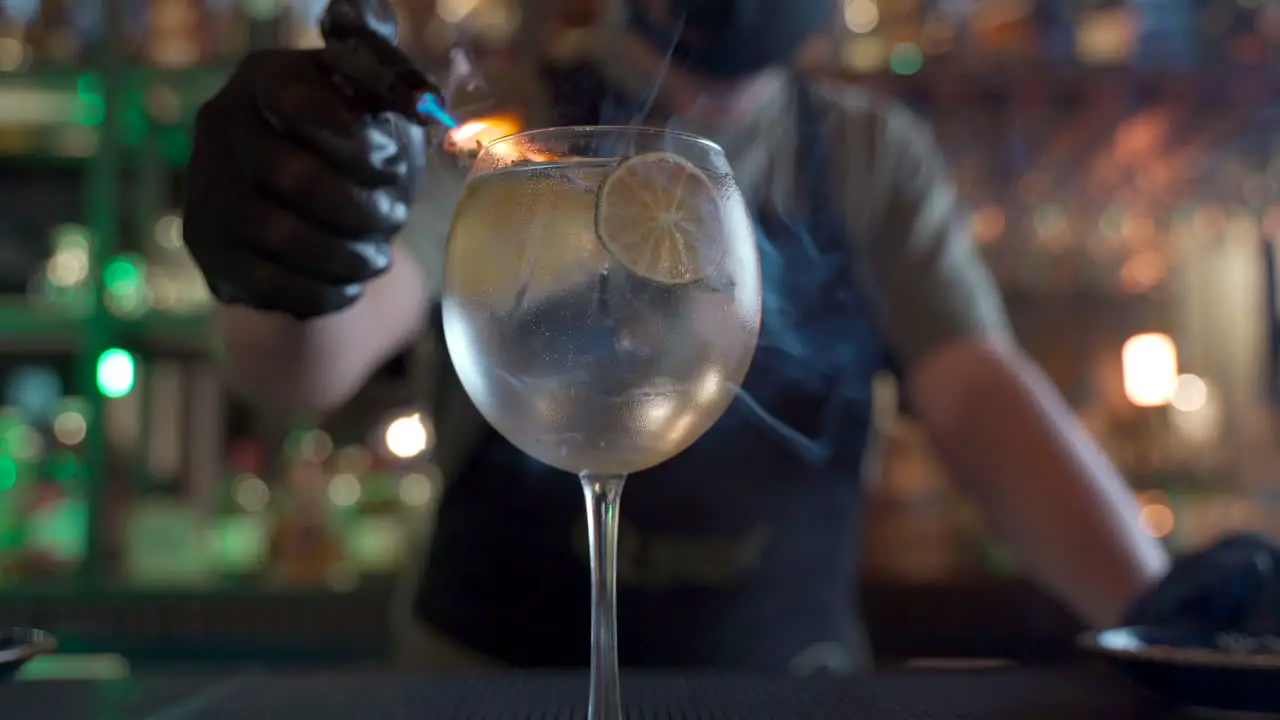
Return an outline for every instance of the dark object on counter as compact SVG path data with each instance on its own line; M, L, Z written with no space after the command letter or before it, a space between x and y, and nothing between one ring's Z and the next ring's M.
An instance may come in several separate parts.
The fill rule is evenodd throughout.
M8 628L0 632L0 684L4 684L13 678L16 674L28 661L37 656L54 652L57 647L56 639L50 634L44 631L27 628Z
M1261 713L1280 713L1280 639L1254 638L1255 642L1243 642L1240 635L1139 626L1118 628L1082 635L1081 648L1105 659L1137 683L1167 702L1184 707L1210 710Z
M1176 629L1193 636L1221 633L1231 633L1255 637L1280 636L1280 546L1262 536L1243 534L1227 538L1206 549L1179 559L1167 577L1151 592L1136 603L1126 618L1125 625Z
M1104 656L1139 683L1168 700L1181 705L1217 709L1280 713L1280 546L1259 535L1240 534L1179 559L1168 575L1130 610L1124 627L1082 637L1083 648Z

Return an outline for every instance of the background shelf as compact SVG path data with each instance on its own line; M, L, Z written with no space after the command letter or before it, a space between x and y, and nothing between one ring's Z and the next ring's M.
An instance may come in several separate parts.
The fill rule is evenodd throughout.
M241 407L218 377L204 287L181 248L181 192L196 111L220 86L246 48L314 42L314 17L324 2L41 1L69 16L91 6L110 12L85 20L11 18L16 3L0 3L0 69L0 99L0 390L0 489L10 486L8 436L38 435L49 454L15 485L24 502L58 488L80 505L79 537L51 531L48 507L37 507L39 549L66 553L52 574L67 580L72 598L107 597L114 608L137 589L120 579L131 552L125 531L144 502L169 500L170 516L150 518L160 525L211 519L254 528L236 537L249 565L270 566L270 519L286 515L297 492L309 492L332 515L336 544L382 552L399 542L377 510L395 504L405 527L420 528L435 489L428 457L405 462L385 456L389 420L417 415L420 388L415 355L397 359L347 411L324 428L294 428ZM1185 266L1213 266L1214 257L1188 255L1190 244L1213 250L1257 244L1280 228L1280 192L1273 192L1272 147L1230 143L1274 134L1267 113L1276 74L1275 3L1208 3L1180 37L1144 42L1172 25L1146 23L1133 3L967 2L968 17L951 3L847 0L846 6L877 6L876 23L849 11L832 26L830 49L810 70L875 87L905 100L932 120L974 212L975 234L1005 288L1022 337L1074 401L1098 397L1097 353L1114 359L1128 334L1176 325L1169 299ZM431 60L460 37L473 38L479 63L496 79L513 62L528 66L560 19L533 0L481 0L461 23L444 22L430 2L402 1L400 9L417 19L403 39ZM1239 337L1206 333L1200 351L1186 349L1184 363L1233 398L1259 396L1249 384L1261 369L1225 356ZM1208 182L1159 195L1140 182L1168 171L1157 159L1177 156L1226 168ZM1158 469L1180 460L1141 433L1165 420L1154 411L1131 422L1142 432L1115 430L1119 458L1136 457ZM0 611L54 601L34 590L48 580L44 566L0 577ZM1154 107L1172 129L1118 170L1107 163ZM292 592L236 568L210 573L222 584L287 599ZM1129 472L1140 488L1174 495L1148 502L1164 512L1182 502L1162 474L1144 465ZM23 554L30 537L0 516L0 557ZM52 410L27 401L16 376L60 388ZM1254 292L1223 280L1183 304L1217 308L1223 296ZM1225 440L1197 459L1196 483L1220 473L1216 458L1234 451ZM174 568L206 563L207 544L185 537L193 551L164 559ZM43 467L70 454L79 467L69 480ZM1229 324L1197 315L1199 327L1244 326L1249 315L1236 309ZM58 55L57 33L72 35L84 52ZM1239 404L1225 424L1237 431L1256 407ZM912 540L884 554L898 560L929 544ZM1225 513L1200 499L1209 534ZM1101 167L1122 181L1099 188L1090 175ZM1140 245L1115 228L1152 228ZM310 574L316 595L331 595L322 573ZM1156 14L1195 3L1145 3ZM159 13L183 14L187 24L154 22ZM1182 527L1193 527L1194 509L1176 508ZM1270 195L1245 201L1245 186L1263 187ZM15 42L32 64L10 63ZM529 10L522 26L510 11L518 5ZM15 584L35 594L4 594ZM914 528L935 521L913 517Z
M100 71L61 69L0 74L0 163L75 167L88 162L100 148L105 117L105 75ZM190 152L190 130L199 106L219 89L229 72L225 67L170 71L135 67L122 69L118 77L118 142L122 161L130 166L157 157L177 168L185 164Z

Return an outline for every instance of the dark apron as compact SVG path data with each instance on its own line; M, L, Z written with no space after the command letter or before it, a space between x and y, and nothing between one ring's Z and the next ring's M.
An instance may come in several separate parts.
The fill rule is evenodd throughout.
M775 671L853 671L868 662L856 602L862 460L869 440L872 375L886 367L884 347L866 304L856 291L851 259L822 143L807 143L797 155L804 207L789 219L772 207L756 212L765 296L760 344L741 392L719 423L679 457L629 478L621 508L618 602L620 658L625 666L696 666ZM441 501L436 532L414 609L419 618L455 640L497 660L519 666L581 666L589 663L590 583L582 492L575 477L536 462L490 430L481 435L470 454L453 459L457 469ZM453 377L442 384L441 433L448 433L449 405L473 412ZM818 124L807 90L798 90L801 130Z

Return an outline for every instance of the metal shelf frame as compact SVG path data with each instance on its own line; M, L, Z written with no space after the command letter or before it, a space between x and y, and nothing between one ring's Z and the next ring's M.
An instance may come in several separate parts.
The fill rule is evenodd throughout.
M92 390L96 387L97 357L111 345L114 328L113 317L105 306L102 268L120 245L120 207L119 191L121 171L120 146L114 141L119 135L122 107L122 83L119 41L124 21L124 0L103 0L105 40L101 71L103 103L102 141L88 164L86 178L86 217L91 232L90 259L93 306L86 323L82 351L79 356L77 378L87 397L91 429L86 438L86 466L90 468L87 503L88 510L87 553L82 570L84 580L92 587L105 581L108 521L106 515L109 491L105 474L93 477L94 473L104 473L109 461L107 444L102 419L105 415L106 397Z

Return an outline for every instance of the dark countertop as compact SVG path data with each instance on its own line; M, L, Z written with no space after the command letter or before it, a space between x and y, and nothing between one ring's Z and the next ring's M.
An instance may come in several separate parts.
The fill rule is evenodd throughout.
M217 676L146 676L122 681L16 683L0 689L0 717L48 720L347 720L386 720L422 718L432 720L583 720L588 687L585 674L511 673L489 675L435 676L364 671L289 674L257 672ZM1037 720L1141 720L1172 717L1170 710L1151 702L1120 679L1104 671L1075 667L949 672L894 672L844 680L682 675L629 672L622 674L628 720Z
M389 583L370 582L351 593L289 591L258 588L154 591L120 588L27 590L0 593L0 616L6 624L37 627L55 632L65 652L119 652L135 663L180 660L201 652L213 661L269 662L272 658L351 662L386 657L389 640ZM970 578L930 584L902 584L869 579L862 587L860 606L878 658L886 664L917 657L967 657L1006 658L1033 665L1073 659L1075 635L1081 628L1062 607L1022 579Z

